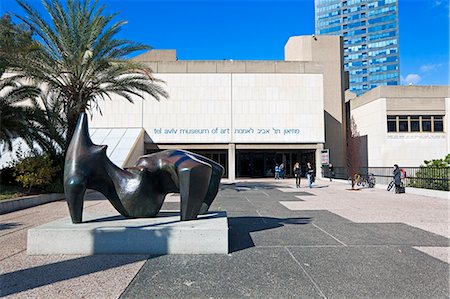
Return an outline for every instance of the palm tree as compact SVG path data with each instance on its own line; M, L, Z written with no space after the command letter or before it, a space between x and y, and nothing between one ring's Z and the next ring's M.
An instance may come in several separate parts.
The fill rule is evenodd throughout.
M66 145L66 149L71 139L79 114L84 111L98 108L98 100L110 98L113 93L133 102L133 97L143 98L146 93L158 100L169 96L159 83L163 82L151 76L151 69L142 64L126 59L129 55L137 51L149 49L147 46L130 41L114 38L126 22L120 21L110 25L113 19L117 14L108 15L104 13L105 6L97 7L97 0L91 4L91 0L69 0L63 5L57 0L41 0L50 18L49 24L42 18L36 10L22 0L16 0L26 13L26 17L16 16L29 26L37 36L41 49L37 51L30 52L25 59L16 60L13 69L16 73L14 80L31 79L36 86L45 86L53 98L58 99L62 105L68 123Z
M4 145L3 150L10 151L12 150L12 141L16 138L20 137L31 147L33 147L34 135L34 129L31 121L34 117L34 109L28 105L19 105L24 101L38 95L39 91L32 87L28 86L21 86L15 82L9 79L2 79L0 82L0 143Z

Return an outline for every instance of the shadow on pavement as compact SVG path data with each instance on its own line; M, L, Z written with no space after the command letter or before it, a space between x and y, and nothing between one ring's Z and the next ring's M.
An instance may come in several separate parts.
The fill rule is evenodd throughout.
M0 297L16 294L28 290L67 280L85 275L110 269L122 266L136 262L148 259L149 255L100 255L98 256L87 256L34 267L3 274L0 277L1 286L0 291Z
M302 225L308 224L312 221L312 217L284 218L246 216L244 217L229 217L228 219L230 232L229 233L229 249L230 253L253 247L255 246L250 234L250 233L260 231L283 227L287 224Z
M13 222L11 223L0 223L0 231L3 230L11 229L16 227L22 224Z

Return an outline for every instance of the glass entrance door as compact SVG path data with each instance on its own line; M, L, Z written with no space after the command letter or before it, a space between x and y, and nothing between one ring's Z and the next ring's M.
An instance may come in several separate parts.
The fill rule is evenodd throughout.
M314 156L315 150L282 151L261 151L257 150L249 151L237 151L236 153L236 177L274 177L274 170L275 166L284 163L285 175L287 177L293 177L293 167L296 162L301 163L302 169L306 169L306 162L310 162L315 167Z

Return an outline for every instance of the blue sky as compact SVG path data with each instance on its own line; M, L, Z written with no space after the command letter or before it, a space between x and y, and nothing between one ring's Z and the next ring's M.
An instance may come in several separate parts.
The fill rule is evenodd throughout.
M101 3L106 3L108 12L120 12L118 19L124 19L129 21L119 36L147 44L157 49L176 49L178 58L183 60L190 59L230 59L239 60L243 59L262 60L268 59L283 60L284 45L290 36L299 35L309 35L314 33L314 0L268 1L255 0L239 1L215 1L129 0L100 0ZM402 84L412 83L418 85L440 85L449 84L449 0L399 0L400 60ZM14 0L0 0L0 14L9 12L22 13ZM39 0L27 0L37 7L41 6Z

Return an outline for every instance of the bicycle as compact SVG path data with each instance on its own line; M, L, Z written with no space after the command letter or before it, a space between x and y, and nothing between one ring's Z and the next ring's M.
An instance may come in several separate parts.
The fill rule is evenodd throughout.
M366 183L363 179L362 179L360 174L355 173L353 178L355 183L355 185L360 186L361 184L364 188ZM348 179L348 182L351 186L352 182L352 178L351 175Z
M364 177L364 179L366 183L366 185L370 188L374 188L375 184L376 184L376 180L373 173L370 173L368 176Z

